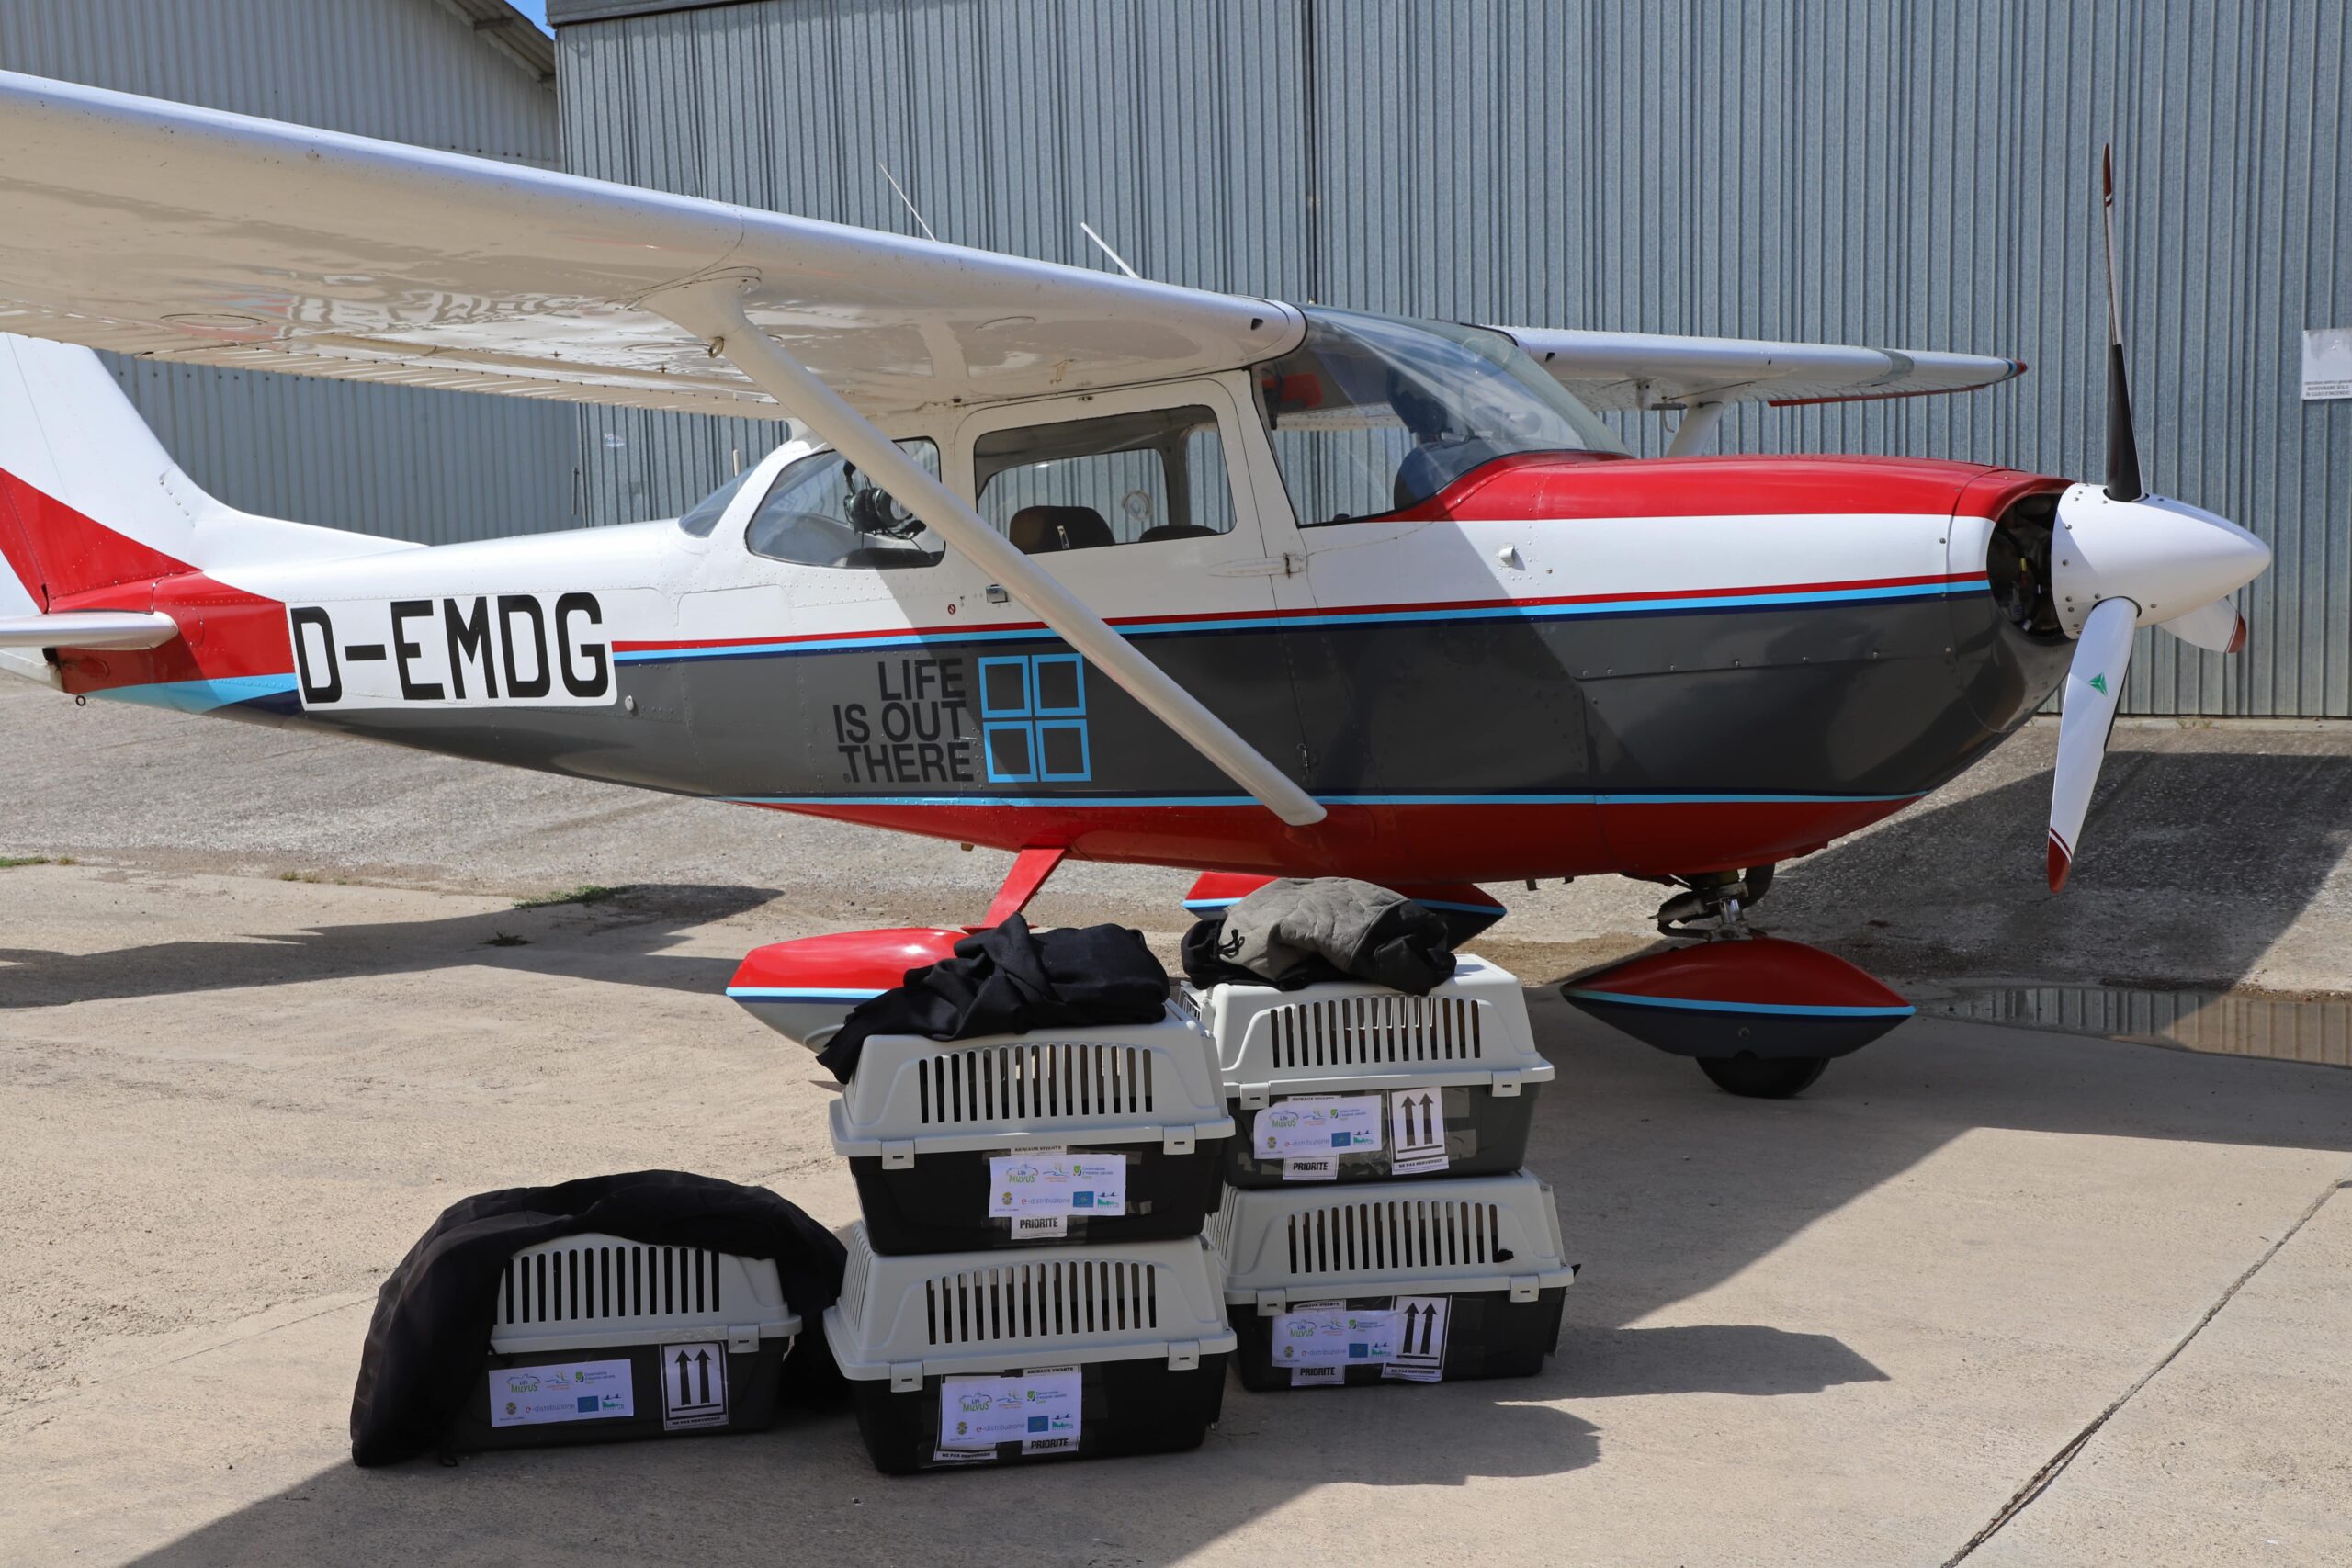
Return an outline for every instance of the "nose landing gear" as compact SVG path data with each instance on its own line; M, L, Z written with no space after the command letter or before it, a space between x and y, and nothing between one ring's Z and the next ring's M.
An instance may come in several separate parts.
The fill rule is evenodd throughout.
M1830 1059L1860 1049L1915 1012L1901 997L1851 964L1805 943L1752 933L1743 914L1771 886L1771 866L1678 878L1685 889L1667 900L1657 915L1659 931L1669 937L1701 937L1698 942L1639 957L1562 987L1566 1000L1656 1048L1693 1058L1709 1079L1728 1093L1750 1098L1789 1098L1818 1080Z

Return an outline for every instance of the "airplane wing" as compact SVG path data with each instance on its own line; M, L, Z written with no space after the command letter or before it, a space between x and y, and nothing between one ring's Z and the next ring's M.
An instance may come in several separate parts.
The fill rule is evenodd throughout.
M1304 329L1288 306L1209 293L0 72L0 330L164 359L496 393L741 415L771 412L769 397L708 346L647 305L676 290L741 278L747 314L864 414L955 401L973 402L1232 368L1286 352Z
M2025 373L2020 361L1983 355L1846 345L1506 326L1506 332L1566 389L1596 411L1623 411L1691 408L1701 404L1758 401L1779 406L1931 395L1978 389Z

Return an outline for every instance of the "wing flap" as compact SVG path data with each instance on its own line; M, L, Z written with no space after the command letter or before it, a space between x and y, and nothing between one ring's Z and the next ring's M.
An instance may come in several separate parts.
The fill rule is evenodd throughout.
M121 94L0 72L0 330L172 360L517 395L742 414L772 408L763 392L657 309L671 291L721 281L741 287L749 315L863 412L880 413L959 400L967 403L1230 368L1286 351L1302 329L1288 308Z
M1706 402L1761 401L1777 406L1941 394L1976 389L2012 378L2027 369L2021 362L1994 356L1849 345L1538 328L1502 327L1556 380L1595 410L1622 411L1687 408Z

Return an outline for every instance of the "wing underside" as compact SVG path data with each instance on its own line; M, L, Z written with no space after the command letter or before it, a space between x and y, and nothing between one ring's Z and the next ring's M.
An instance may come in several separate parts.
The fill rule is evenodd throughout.
M666 299L718 282L740 288L749 318L866 414L1143 381L1227 368L1281 354L1297 339L1300 320L1289 308L109 92L0 72L0 330L169 360L506 394L736 414L773 412L772 401L722 355L662 313Z

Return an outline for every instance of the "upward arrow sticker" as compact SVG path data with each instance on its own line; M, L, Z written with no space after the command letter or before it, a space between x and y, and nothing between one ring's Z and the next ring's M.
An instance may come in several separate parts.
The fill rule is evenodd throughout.
M727 1355L724 1345L716 1341L662 1346L659 1351L663 1388L663 1425L665 1430L720 1426L728 1422Z
M1392 1175L1409 1175L1446 1169L1450 1162L1445 1135L1445 1105L1443 1090L1419 1089L1390 1091L1391 1157Z

